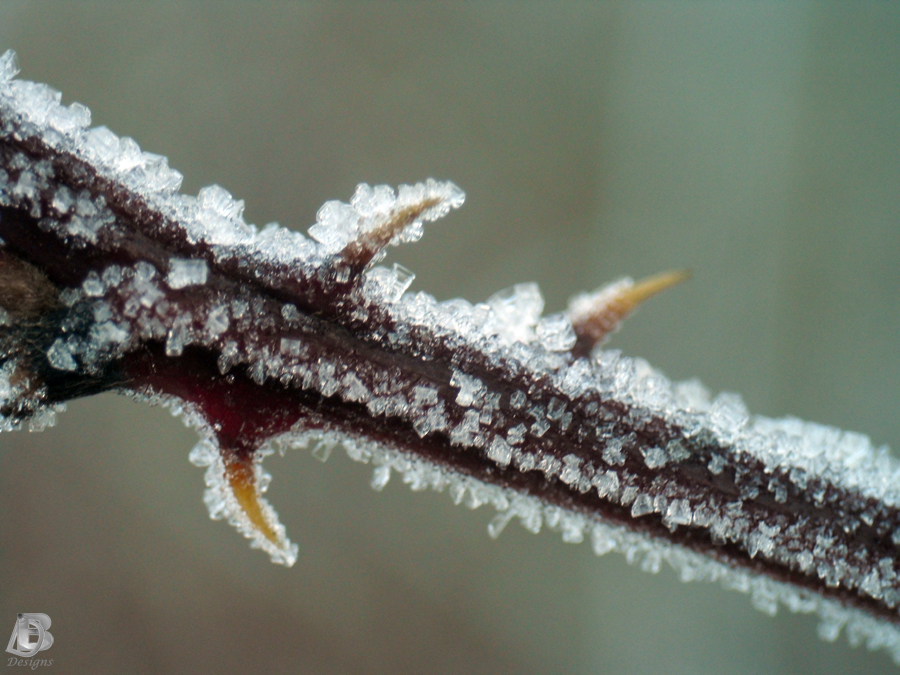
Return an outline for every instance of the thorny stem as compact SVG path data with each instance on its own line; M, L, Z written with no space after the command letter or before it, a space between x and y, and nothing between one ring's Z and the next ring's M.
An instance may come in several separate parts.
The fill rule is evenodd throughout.
M641 300L685 278L683 273L669 273L636 285L626 282L574 303L569 315L576 336L557 356L559 378L524 362L512 347L497 357L432 325L403 325L403 340L394 339L399 321L389 308L364 292L364 272L398 234L444 201L432 195L385 214L376 225L352 238L319 272L266 257L245 246L222 247L189 236L183 224L73 152L58 151L39 136L19 131L16 119L0 119L0 168L11 186L39 166L42 179L27 196L0 193L0 305L9 315L0 330L0 361L13 391L0 411L13 426L53 404L108 390L175 397L189 406L218 448L229 490L254 530L277 548L286 540L257 486L259 451L270 439L296 431L339 432L347 441L375 444L454 475L473 479L575 514L573 541L597 523L616 526L767 578L897 625L900 595L895 534L900 526L900 509L822 475L806 475L790 466L772 467L709 431L687 431L677 420L599 388L566 391L559 383L569 371L602 372L603 353L592 350ZM47 358L54 344L91 335L98 325L96 296L82 292L91 275L148 262L161 278L172 272L173 260L205 260L209 273L199 285L158 284L159 300L182 313L158 313L169 341L138 326L125 296L108 286L102 297L119 323L131 322L125 347L61 368ZM222 300L251 307L253 323L233 318L211 341L170 348L176 316L198 316L190 330ZM53 201L62 188L107 206L115 221L92 238L73 235L68 227L75 216ZM352 388L373 393L389 379L395 399L411 402L427 391L431 410L442 410L442 421L423 431L421 409L409 404L376 409ZM259 353L282 356L298 376L272 377L244 357L250 345ZM301 375L319 364L343 364L343 384L328 390ZM480 436L463 433L476 401L494 401L474 422ZM237 344L240 354L229 361L222 345ZM549 411L539 432L533 409Z

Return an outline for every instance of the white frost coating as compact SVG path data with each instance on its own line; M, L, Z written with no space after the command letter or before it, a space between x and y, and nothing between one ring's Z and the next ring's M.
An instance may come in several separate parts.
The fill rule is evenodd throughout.
M664 450L658 447L643 448L642 451L646 465L651 469L657 469L667 464L668 458Z
M591 489L638 514L658 513L670 527L689 524L708 528L715 538L744 544L751 554L793 564L897 606L888 570L870 568L854 574L824 565L823 552L831 536L823 531L821 550L792 554L784 544L797 534L773 522L756 525L742 510L741 500L754 498L755 486L742 486L740 500L708 508L691 504L685 495L666 492L651 500L626 474L584 467L572 455L564 462L539 452L525 453L518 447L529 434L538 440L570 427L574 416L562 399L594 393L630 408L629 421L638 429L655 415L692 436L703 433L773 470L785 471L798 486L819 479L900 508L900 464L861 435L791 419L775 420L750 416L737 396L724 394L713 401L698 382L673 384L644 361L611 351L596 351L592 360L573 361L565 352L574 340L569 322L559 317L539 318L544 305L536 286L525 283L474 307L463 299L438 302L426 293L405 293L411 277L399 269L367 272L362 298L382 306L398 329L384 337L393 348L408 348L412 329L429 331L451 348L464 346L483 354L490 365L517 368L547 382L559 392L552 400L532 401L524 390L513 393L508 408L530 419L510 429L505 439L488 435L486 424L507 412L479 379L455 369L452 382L458 404L469 408L453 429L443 405L424 390L410 400L384 382L372 387L334 362L302 366L305 344L288 336L265 348L235 343L225 335L233 323L256 321L260 313L245 300L221 300L197 310L197 316L182 315L166 301L157 271L145 262L130 270L105 271L100 278L90 277L72 299L115 293L124 300L121 311L142 338L165 341L167 353L177 354L194 342L218 349L221 372L243 363L258 383L273 377L286 384L362 402L374 416L408 414L420 436L443 430L455 445L485 453L500 465L540 471L578 490ZM422 224L461 204L464 194L451 184L432 181L398 189L360 185L349 204L326 203L310 233L319 243L272 225L260 232L242 220L243 204L218 186L203 189L196 198L175 194L182 177L167 167L165 158L140 151L136 144L103 128L87 130L91 115L82 105L59 106L59 94L46 86L16 81L13 53L0 56L0 114L27 135L39 135L49 146L92 162L105 177L143 196L149 207L184 226L189 240L211 244L214 257L250 253L255 261L289 264L300 275L312 276L344 246L406 208L434 198L438 202L394 238L392 244L419 238ZM852 640L859 636L900 656L900 640L895 629L812 595L804 595L748 573L730 571L675 547L630 532L590 523L595 552L617 549L652 572L667 560L686 578L715 578L751 594L755 606L769 612L780 602L798 611L815 611L822 617L825 637L833 637L846 624ZM583 518L401 456L351 440L344 442L350 455L378 465L373 485L383 487L394 470L414 489L448 487L455 500L473 507L491 501L503 515L492 527L496 534L515 515L533 532L544 522L563 532L566 541L579 541L588 529ZM94 242L116 223L104 201L62 187L47 202L64 233ZM96 314L89 344L56 341L47 352L49 363L63 371L94 362L102 346L115 350L132 338L111 312ZM38 210L37 195L49 185L53 167L21 158L16 180L0 170L0 202ZM234 520L252 538L252 526L241 520L220 469L208 464L210 513ZM176 261L164 282L175 289L205 283L207 270L203 261ZM604 410L597 410L597 437L606 466L625 464L622 439L610 437ZM659 470L685 459L686 449L670 444L644 452L646 465ZM629 279L572 302L568 317L575 318L620 290ZM16 396L6 365L0 376L0 400ZM713 456L708 467L714 475L726 469L727 458ZM274 547L269 553L288 562L297 550ZM777 502L787 498L784 485L771 486ZM296 433L287 444L300 443L306 436ZM201 448L194 458L208 459ZM36 419L38 428L52 418Z
M545 349L552 352L568 352L575 344L576 338L571 321L566 316L558 314L543 318L538 324L536 330L538 338Z
M462 372L454 370L450 382L451 386L458 387L459 392L456 398L456 403L461 406L468 407L480 403L487 390L485 386L481 381L474 377L469 376Z
M488 450L488 457L502 467L506 467L509 463L512 457L510 445L501 437L497 436L492 440Z
M488 525L488 535L497 538L512 519L517 518L526 530L537 534L543 524L560 532L566 542L578 543L589 533L593 551L597 556L613 551L623 554L628 562L652 573L658 571L662 563L670 565L684 582L693 581L716 582L728 589L750 594L753 606L769 614L775 613L779 605L793 612L817 614L820 619L819 635L830 642L838 638L845 627L851 644L865 643L870 649L886 648L895 660L900 663L900 629L891 624L879 621L858 610L846 608L817 594L730 567L672 543L654 539L614 524L589 520L580 515L544 504L535 498L491 485L484 484L446 469L438 469L400 452L353 438L343 438L343 443L348 455L356 461L376 464L372 482L373 488L383 489L392 471L398 472L412 489L447 490L455 504L463 503L471 509L490 503L498 512ZM680 514L684 505L674 505L673 519L683 523L688 517Z
M526 344L533 341L535 335L534 328L538 321L544 306L544 300L537 285L533 283L522 283L501 291L490 297L486 304L490 312L483 329L486 334L495 334L507 345L517 342Z
M71 350L61 338L57 338L48 350L47 355L48 360L52 366L56 369L64 371L75 371L77 368L77 363L73 357Z
M199 442L190 453L190 461L197 466L208 467L205 476L207 488L204 495L204 501L213 520L225 519L248 538L253 548L260 548L270 555L273 562L283 564L289 567L293 565L298 555L298 547L287 540L284 528L278 521L277 516L272 508L265 499L259 498L261 509L268 522L273 523L273 528L279 541L277 545L270 541L254 526L236 500L225 477L225 467L220 454L211 441L204 439ZM261 465L258 461L255 465L257 485L263 490L270 480L270 476L262 470Z
M820 442L826 427L793 419L773 420L761 417L744 417L745 411L735 395L722 396L712 405L704 389L695 380L674 385L642 359L626 357L617 352L598 351L594 360L584 361L578 385L581 394L593 391L627 404L648 417L658 415L692 435L702 430L712 431L723 444L734 443L739 451L762 460L768 470L794 466L813 476L820 475L842 488L861 493L892 506L900 506L900 464L883 449L876 452L864 435L836 431L837 438L823 447ZM406 297L391 307L391 313L399 322L431 328L451 342L467 343L500 360L503 343L492 342L490 334L494 326L465 303L437 303L427 294L420 293ZM554 360L551 354L518 342L514 347L522 356L518 358L539 374L545 374L557 382L560 390L573 395L571 381L566 383L570 362ZM545 429L546 421L535 420L532 431L539 436ZM725 419L737 425L736 429L725 430ZM521 404L518 397L510 402L514 408Z
M213 309L209 314L205 325L205 329L209 338L213 339L218 337L222 333L227 330L230 324L227 305L222 305Z
M166 281L167 285L173 289L181 289L189 286L205 284L208 276L208 268L207 264L204 260L186 259L171 259L169 271Z
M17 60L16 54L11 50L9 50L0 57L0 84L6 83L13 79L18 73L20 69Z
M452 183L432 180L410 186L401 186L396 193L390 188L359 185L351 207L325 206L319 222L335 229L335 233L325 233L321 227L314 226L328 243L319 247L298 233L268 226L262 233L242 220L243 202L234 200L226 190L216 185L202 189L196 198L177 194L182 182L182 175L169 167L165 157L142 151L132 139L118 137L104 126L89 130L90 111L78 102L66 107L60 105L60 93L45 85L13 79L18 70L13 51L8 51L0 57L0 116L17 124L21 135L41 137L50 147L89 161L106 178L119 183L143 197L151 208L184 227L191 242L204 241L215 246L218 253L229 254L228 247L241 246L273 262L306 261L310 268L316 268L326 256L335 253L335 240L341 240L348 231L360 233L376 226L392 214L427 199L436 201L390 243L414 240L421 234L422 222L436 219L463 203L465 194ZM68 225L75 234L93 239L97 235L96 220L86 220L77 214ZM41 178L25 172L18 189L23 196L33 196L33 181ZM71 208L64 193L53 203L60 213Z
M366 271L365 275L366 279L367 291L373 295L380 295L386 302L395 302L399 300L415 279L415 274L401 265L395 263L391 269L379 266L373 267Z
M452 208L457 208L462 205L465 195L460 189L451 183L429 179L424 183L413 185L401 185L395 193L392 187L382 185L373 187L365 184L359 184L349 204L334 200L325 203L317 213L316 222L309 230L310 236L321 244L324 252L329 255L337 254L351 242L377 229L394 216L427 200L434 200L437 204L424 210L419 217L394 236L389 243L393 245L415 241L422 236L422 221L431 221L443 216Z

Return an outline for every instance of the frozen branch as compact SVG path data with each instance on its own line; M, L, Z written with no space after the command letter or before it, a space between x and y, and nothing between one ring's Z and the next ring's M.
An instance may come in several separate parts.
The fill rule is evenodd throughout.
M2 429L46 427L66 400L111 389L170 406L201 434L190 459L206 469L206 502L213 518L226 518L277 562L291 565L298 554L263 494L269 481L261 460L277 448L312 445L322 458L339 442L353 459L374 464L373 488L381 489L395 470L414 489L447 489L457 503L493 505L499 512L488 529L495 537L513 517L534 533L546 524L572 543L589 537L597 555L616 549L651 572L666 560L686 579L716 580L749 593L757 607L773 614L779 602L793 610L820 614L823 638L834 639L846 624L851 641L887 648L900 660L898 549L900 534L899 464L863 436L794 420L750 417L737 396L724 394L712 400L697 382L673 384L643 361L596 347L640 301L684 278L676 272L633 285L629 279L574 301L568 314L542 317L543 301L535 285L521 284L474 307L463 299L439 302L425 293L405 293L412 279L404 269L374 267L388 245L418 239L423 224L461 205L464 196L453 184L434 181L398 189L360 185L349 203L327 202L310 230L311 238L273 226L258 230L241 219L243 204L215 185L190 198L177 193L182 178L160 158L102 128L88 129L90 113L77 103L65 109L48 87L17 80L9 52L0 59L0 409Z

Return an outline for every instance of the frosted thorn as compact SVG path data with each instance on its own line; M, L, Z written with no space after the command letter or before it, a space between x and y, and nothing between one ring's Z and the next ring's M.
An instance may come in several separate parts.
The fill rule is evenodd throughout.
M383 215L383 220L360 232L358 237L347 244L338 257L350 268L350 279L354 278L361 272L389 245L404 240L403 233L410 227L421 227L421 220L433 220L442 216L448 211L461 205L464 198L462 191L451 183L444 183L430 180L425 184L416 185L413 189L421 188L422 199L392 209ZM400 199L402 200L405 185L400 187Z
M390 214L388 218L371 230L363 233L356 239L350 242L341 253L340 257L353 271L353 276L360 273L391 241L398 234L421 217L422 213L440 204L440 199L436 197L429 197L418 203L408 206Z
M677 270L661 273L636 282L628 278L604 287L593 293L577 296L570 302L568 316L574 328L576 339L572 352L576 357L588 356L595 346L602 343L604 339L618 328L622 320L643 302L662 291L689 279L692 274L687 270Z
M290 544L279 534L279 530L284 531L271 518L266 512L265 505L262 500L256 478L255 463L253 457L245 458L222 450L226 476L233 495L243 513L249 521L253 528L277 549L286 550L290 548Z

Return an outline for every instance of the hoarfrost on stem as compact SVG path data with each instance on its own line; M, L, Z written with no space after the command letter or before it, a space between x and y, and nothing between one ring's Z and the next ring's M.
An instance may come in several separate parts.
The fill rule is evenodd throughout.
M543 300L535 284L519 284L476 305L408 291L414 275L400 266L376 267L387 247L422 237L423 225L462 205L464 194L452 183L433 180L397 188L360 184L348 203L327 201L306 236L271 225L261 230L243 220L243 203L215 185L192 197L177 193L182 177L161 158L102 127L89 129L90 113L81 105L60 106L60 95L47 86L17 80L14 55L7 51L0 66L0 275L27 282L28 294L0 296L0 428L49 426L64 400L114 388L168 407L201 434L189 460L206 469L204 500L213 519L226 519L276 562L291 565L299 553L263 495L270 481L261 461L277 449L307 447L322 461L340 444L352 459L373 464L372 488L382 490L394 472L413 489L447 490L455 502L498 509L488 531L496 538L514 517L532 533L547 525L572 544L589 537L598 556L615 549L651 573L667 561L684 580L707 579L749 593L755 606L771 614L780 605L821 616L823 637L834 640L841 628L900 659L898 548L900 528L900 465L861 435L796 420L751 417L738 396L726 393L712 400L697 382L672 383L644 361L597 347L640 301L684 278L680 272L633 283L629 278L573 300L567 313L542 318Z

